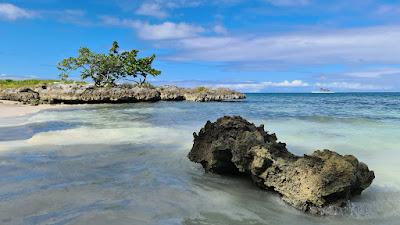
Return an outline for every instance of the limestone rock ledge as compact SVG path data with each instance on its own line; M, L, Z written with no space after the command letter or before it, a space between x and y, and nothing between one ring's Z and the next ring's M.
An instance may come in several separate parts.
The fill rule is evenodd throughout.
M245 95L241 93L229 89L223 88L212 89L204 88L182 88L174 86L162 86L157 88L161 95L161 100L170 101L176 101L183 100L200 102L217 101L223 101L243 99L245 98Z
M280 194L285 202L303 211L320 215L328 214L334 211L343 210L351 197L359 194L370 185L375 177L374 172L369 170L367 166L352 155L342 155L329 150L318 150L310 155L296 156L288 151L285 144L277 141L276 135L266 132L263 125L257 127L253 124L240 117L226 117L219 118L214 124L208 121L198 134L194 133L194 144L188 156L190 160L201 164L206 171L222 174L235 174L242 173L247 174L251 177L255 184L264 189L274 191Z
M195 89L180 88L173 86L165 86L156 88L145 86L123 85L112 87L105 87L101 88L88 85L74 84L63 84L59 83L50 85L32 88L25 88L0 90L0 99L5 100L17 101L29 104L56 104L60 103L71 104L79 104L86 103L90 104L99 103L119 103L142 102L153 102L162 100L169 101L183 101L183 100L204 102L209 101L226 101L246 98L244 94L234 91L226 89L206 89L199 91Z

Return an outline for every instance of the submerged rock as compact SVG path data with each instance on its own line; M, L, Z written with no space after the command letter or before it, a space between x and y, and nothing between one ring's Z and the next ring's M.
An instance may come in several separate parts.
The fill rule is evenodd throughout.
M34 88L8 89L0 91L0 99L18 101L30 104L48 103L53 104L64 103L68 104L97 103L116 103L139 102L152 102L161 100L170 101L181 101L185 100L192 101L220 101L240 99L246 98L244 94L234 91L226 89L205 89L200 91L196 89L179 88L172 86L165 86L157 88L148 86L123 85L112 87L94 87L90 85L74 84L70 84L54 83L56 84L47 85Z
M282 197L284 201L301 210L315 214L325 214L327 208L343 208L351 197L359 194L371 184L374 178L374 172L369 170L365 164L357 160L354 156L348 155L343 156L330 150L316 151L310 155L297 156L287 151L286 144L278 142L275 134L270 134L264 130L263 124L258 127L240 117L222 117L212 124L209 120L198 134L194 133L194 145L188 156L190 160L201 164L206 171L224 174L228 173L232 174L241 173L248 174L259 187L278 192Z

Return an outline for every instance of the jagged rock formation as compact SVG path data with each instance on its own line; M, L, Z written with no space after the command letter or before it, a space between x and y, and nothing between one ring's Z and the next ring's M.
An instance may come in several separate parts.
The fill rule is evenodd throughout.
M142 87L132 87L128 88L120 87L110 87L96 88L88 86L78 85L74 84L70 85L61 84L63 85L53 85L37 90L40 96L40 100L45 103L51 103L49 104L60 103L65 103L69 104L80 103L115 103L138 102L145 102L158 101L160 98L160 94L154 89Z
M193 88L195 89L187 88L181 88L174 86L164 86L157 88L161 95L161 100L170 101L176 101L183 100L200 102L217 101L235 100L240 99L244 99L245 95L241 93L229 89L223 88L212 89L204 88Z
M168 101L181 101L185 100L192 101L220 101L240 99L246 98L244 94L225 89L205 89L201 91L194 89L179 88L172 86L167 86L156 88L145 86L140 86L124 85L113 87L94 87L89 85L73 84L63 84L54 84L33 88L8 89L0 91L0 99L5 100L19 101L29 104L56 104L60 103L71 104L77 104L86 103L90 104L97 103L117 103L140 102L151 102L163 100Z
M185 90L182 88L181 88L174 86L162 86L157 88L157 89L160 93L160 96L161 100L168 101L181 101L185 100Z
M316 151L310 155L297 156L289 152L286 148L286 144L278 142L275 134L270 134L264 131L263 125L258 127L240 117L222 117L212 124L209 120L198 134L194 133L194 145L188 156L190 160L201 164L206 171L224 174L230 174L243 173L248 174L259 187L278 192L282 197L284 201L301 210L315 214L324 214L327 207L340 209L345 206L351 197L359 194L371 184L374 178L374 172L369 170L365 164L357 160L354 156L348 155L343 156L330 150Z
M1 91L0 92L0 99L2 100L6 100L22 102L28 104L36 105L39 104L40 100L39 93L31 89L27 88L22 88L20 89L8 89Z

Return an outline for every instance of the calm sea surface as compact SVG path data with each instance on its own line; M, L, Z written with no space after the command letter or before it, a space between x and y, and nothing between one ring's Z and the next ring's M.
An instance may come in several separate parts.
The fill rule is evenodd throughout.
M57 110L44 111L27 117L0 120L0 224L53 225L79 224L83 225L156 224L164 225L187 224L261 224L278 225L291 224L312 225L316 224L333 225L337 224L366 225L400 225L400 93L364 93L360 94L249 94L246 100L239 102L207 103L179 102L140 103L134 104L74 106ZM304 214L283 203L277 195L258 189L246 178L225 177L212 174L205 174L200 166L189 161L186 156L192 145L192 133L199 130L207 120L214 120L223 115L240 115L257 124L263 123L270 132L275 132L280 140L288 143L288 149L299 155L326 148L345 154L353 154L375 171L376 177L372 186L350 202L351 214L319 217Z

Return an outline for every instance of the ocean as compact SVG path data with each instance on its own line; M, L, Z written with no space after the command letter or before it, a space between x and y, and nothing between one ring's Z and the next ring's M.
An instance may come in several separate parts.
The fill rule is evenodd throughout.
M257 224L334 225L338 224L365 225L398 225L400 220L400 93L337 93L333 94L248 94L246 100L235 102L212 102L206 103L184 102L167 102L124 104L84 105L47 110L27 116L0 120L0 224L47 225L70 225L74 224L91 225L147 224L171 225L180 224L191 225L210 224L214 225ZM268 131L276 134L279 140L286 143L290 151L299 155L306 154L318 149L331 149L343 154L353 154L375 171L376 178L371 186L349 203L351 213L320 217L305 214L284 203L278 195L257 188L248 178L223 176L205 173L200 165L190 162L187 158L193 139L193 132L197 132L209 120L213 121L224 115L239 115L258 125L263 123Z

